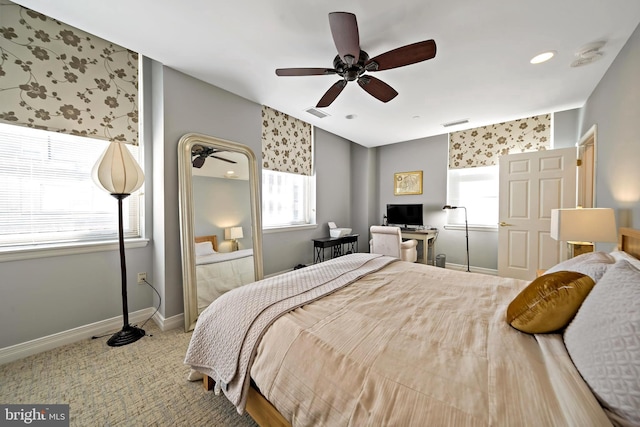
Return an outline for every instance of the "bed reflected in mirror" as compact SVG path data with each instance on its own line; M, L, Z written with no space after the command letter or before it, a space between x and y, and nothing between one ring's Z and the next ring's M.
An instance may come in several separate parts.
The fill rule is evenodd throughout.
M230 290L262 278L262 265L260 209L258 203L258 188L257 163L254 153L244 145L199 134L188 134L182 137L178 146L181 237L182 254L185 326L186 331L193 330L198 316L212 301Z

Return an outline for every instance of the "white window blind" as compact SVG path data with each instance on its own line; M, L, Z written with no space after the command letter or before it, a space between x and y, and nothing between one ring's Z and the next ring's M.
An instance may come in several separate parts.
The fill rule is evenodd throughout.
M309 224L315 221L311 216L313 211L312 202L314 176L301 175L292 173L279 172L263 169L262 174L262 208L263 224L264 228Z
M448 204L455 206L463 206L467 209L468 225L495 226L498 221L499 168L496 164L495 166L455 169L448 169ZM447 210L448 223L452 225L464 225L464 209Z
M0 247L7 247L117 239L118 224L116 199L97 186L91 178L91 171L95 163L110 142L106 141L9 125L0 124ZM123 200L124 233L126 238L140 237L140 190ZM138 161L138 146L127 145Z

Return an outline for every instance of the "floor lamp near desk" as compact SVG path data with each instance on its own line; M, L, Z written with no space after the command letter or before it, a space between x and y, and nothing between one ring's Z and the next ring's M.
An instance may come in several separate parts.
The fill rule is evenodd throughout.
M92 171L92 177L95 183L118 200L119 249L120 255L122 303L123 311L123 328L112 336L106 343L110 346L123 346L134 342L145 336L145 330L129 325L128 314L126 265L125 258L123 223L122 201L132 193L139 189L144 181L144 173L133 157L124 143L113 141L107 148L95 165Z
M467 211L466 207L458 206L445 205L444 207L443 205L443 210L458 209L464 209L465 215L465 221L466 243L466 247L467 267L467 272L470 272L469 250L469 237L468 230Z

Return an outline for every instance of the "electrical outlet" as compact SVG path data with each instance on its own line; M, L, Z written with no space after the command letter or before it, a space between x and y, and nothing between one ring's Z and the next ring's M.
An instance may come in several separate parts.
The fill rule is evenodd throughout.
M137 283L140 284L144 284L146 280L147 273L145 272L139 272L137 275Z

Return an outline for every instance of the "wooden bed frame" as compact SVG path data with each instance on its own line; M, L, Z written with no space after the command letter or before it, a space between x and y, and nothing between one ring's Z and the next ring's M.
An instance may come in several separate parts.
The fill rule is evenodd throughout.
M214 250L218 252L218 246L217 235L211 235L209 236L203 236L195 237L195 243L198 243L210 241L212 244Z
M246 410L258 425L262 427L291 427L291 425L278 411L252 384L249 390L247 399ZM623 250L636 258L640 259L640 230L622 227L619 229L618 250ZM206 390L213 390L214 381L209 377L205 376L203 379L203 385Z

